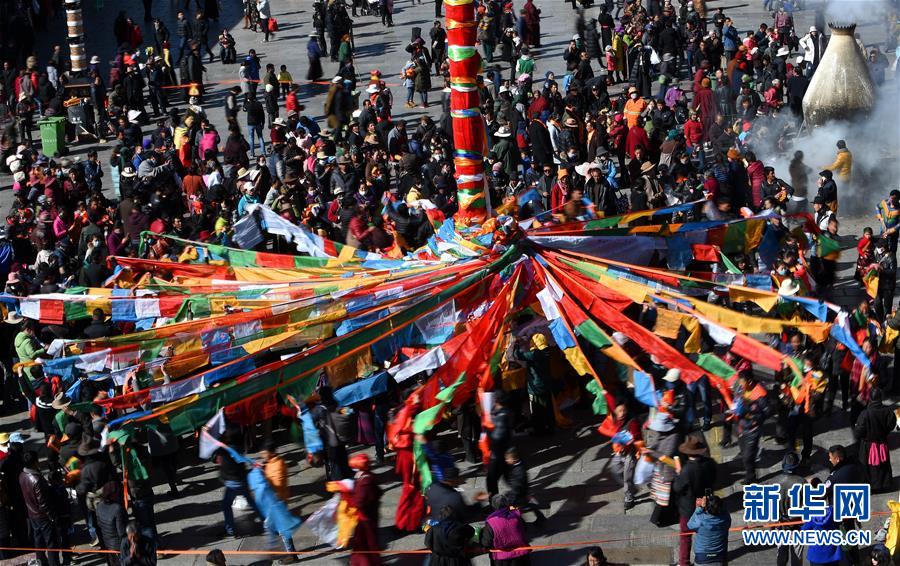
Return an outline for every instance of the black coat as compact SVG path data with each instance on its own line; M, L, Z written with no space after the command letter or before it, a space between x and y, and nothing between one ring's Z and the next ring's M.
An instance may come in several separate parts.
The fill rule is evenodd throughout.
M523 462L519 461L511 466L507 467L505 479L509 487L509 492L513 497L513 504L520 505L527 501L528 495L528 482L527 471Z
M467 566L471 564L471 560L467 556L465 552L467 542L474 536L475 532L472 526L451 520L441 522L429 529L425 536L425 546L432 551L430 563L431 566Z
M96 455L83 460L79 482L74 490L80 495L84 495L98 490L110 480L112 476L112 471L111 466L105 455Z
M450 507L455 511L455 516L463 520L473 520L475 507L467 504L460 493L454 489L440 482L433 482L426 491L425 496L427 502L430 509L430 519L437 521L439 518L441 510L446 506Z
M676 54L679 50L680 38L678 32L672 27L666 27L658 34L658 50L660 54Z
M672 486L672 493L677 499L679 514L683 517L690 517L696 508L696 499L703 496L706 489L713 489L716 479L716 462L709 458L703 456L686 460L679 475L675 479Z
M261 103L257 100L248 100L244 105L244 110L247 116L247 122L248 126L261 126L265 121L265 112Z
M121 548L122 541L125 537L125 529L128 522L128 517L123 506L119 503L99 502L96 507L96 515L102 543L104 549L117 550Z
M584 36L584 47L591 60L600 60L605 46L600 46L599 43L600 38L598 33L595 20L590 20L587 25Z

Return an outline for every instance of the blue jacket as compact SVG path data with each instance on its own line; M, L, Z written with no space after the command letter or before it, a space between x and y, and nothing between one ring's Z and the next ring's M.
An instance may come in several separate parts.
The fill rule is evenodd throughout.
M724 562L727 558L728 534L731 523L731 517L726 511L718 515L711 515L703 509L698 507L688 521L687 527L695 532L693 539L693 547L695 555L695 563L700 564L718 562Z
M734 27L729 25L724 25L722 29L722 36L723 48L727 51L737 51L740 40L738 33Z
M840 546L826 545L812 545L807 548L807 559L813 563L828 563L841 561L842 557L842 552ZM828 506L826 516L819 518L813 518L802 525L802 530L835 530L839 528L838 524L833 521L833 508Z

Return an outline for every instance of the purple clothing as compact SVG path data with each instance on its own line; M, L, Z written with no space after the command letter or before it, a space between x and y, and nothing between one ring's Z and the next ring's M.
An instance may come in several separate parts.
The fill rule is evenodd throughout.
M528 541L525 531L525 526L518 509L502 508L489 515L486 522L492 533L492 539L487 541L493 549L500 551L492 554L495 560L510 560L527 555L530 551L526 549L515 550L528 545Z

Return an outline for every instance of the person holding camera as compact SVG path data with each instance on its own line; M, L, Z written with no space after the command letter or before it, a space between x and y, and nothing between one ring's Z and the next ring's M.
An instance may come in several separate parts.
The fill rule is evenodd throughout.
M711 490L707 490L707 495L696 500L696 508L687 525L689 529L696 531L693 538L694 564L701 565L727 565L728 535L731 524L731 517L718 496L712 494Z

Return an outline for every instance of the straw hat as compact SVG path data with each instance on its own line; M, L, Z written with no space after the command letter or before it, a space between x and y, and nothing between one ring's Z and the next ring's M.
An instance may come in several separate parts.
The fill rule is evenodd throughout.
M656 165L649 161L642 164L641 169L640 168L641 173L648 173L654 170L655 166Z
M800 286L798 282L793 279L789 279L782 280L782 282L778 290L778 295L783 296L793 296L798 294L800 290Z
M595 162L587 162L576 166L575 169L577 173L583 177L587 177L590 173L591 170L595 169L600 170L601 168L599 164Z
M95 55L93 56L92 56L89 62L89 64L95 65L100 64L100 60L99 56Z
M501 138L506 138L511 136L511 132L507 126L501 126L498 130L494 135Z
M122 177L128 178L135 177L136 173L132 166L126 166L122 171L120 175Z
M68 407L71 403L72 399L66 396L64 392L60 391L54 398L51 404L51 407L58 410L62 410Z
M238 171L237 175L237 179L239 180L244 178L249 174L249 170L247 168L241 167Z
M4 321L9 324L19 324L25 319L14 310L10 310L7 315Z

